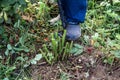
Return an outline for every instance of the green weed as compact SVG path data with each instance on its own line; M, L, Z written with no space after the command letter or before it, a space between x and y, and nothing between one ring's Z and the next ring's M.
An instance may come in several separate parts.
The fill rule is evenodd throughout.
M40 49L40 51L45 59L49 64L51 64L55 62L60 60L64 60L68 58L70 54L70 52L72 48L73 42L69 43L70 42L65 42L65 36L66 38L65 34L66 36L66 31L64 31L64 33L61 39L59 35L58 37L58 33L52 34L51 33L52 38L51 41L50 46L48 46L45 44L43 45L43 49Z

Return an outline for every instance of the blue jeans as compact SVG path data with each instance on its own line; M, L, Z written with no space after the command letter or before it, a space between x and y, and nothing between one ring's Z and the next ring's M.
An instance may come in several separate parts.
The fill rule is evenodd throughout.
M64 16L66 17L66 21L69 22L76 22L83 23L85 19L86 12L87 6L87 0L61 0L63 9L64 11Z

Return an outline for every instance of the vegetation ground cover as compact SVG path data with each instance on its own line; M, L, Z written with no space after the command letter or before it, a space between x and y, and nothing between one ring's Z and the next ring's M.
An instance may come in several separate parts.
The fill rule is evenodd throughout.
M88 8L86 16L86 21L81 24L82 32L82 36L78 41L72 42L65 41L65 33L61 39L56 32L59 30L63 30L61 25L61 21L57 21L53 26L49 22L50 19L57 16L59 12L57 4L52 4L47 1L41 0L1 0L0 3L0 79L3 80L59 80L96 80L100 79L100 80L104 79L109 80L120 80L120 74L119 72L120 68L120 37L120 0L89 0L88 4Z

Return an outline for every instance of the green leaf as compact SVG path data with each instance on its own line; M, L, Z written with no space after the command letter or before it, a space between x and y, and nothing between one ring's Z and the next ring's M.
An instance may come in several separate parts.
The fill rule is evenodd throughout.
M108 45L112 47L116 44L115 43L113 39L112 41L109 37L107 40L107 45Z
M10 80L8 78L4 78L3 80Z
M88 43L90 39L89 40L89 36L85 35L84 36L84 40Z
M6 22L8 19L7 14L8 13L4 12L4 18Z
M26 63L25 65L24 63L24 68L28 67L29 65L30 67L30 63Z
M31 64L37 64L37 61L33 59L29 62L31 62Z
M1 57L0 55L0 59L3 59L2 55Z
M37 61L38 61L42 58L42 54L37 54L34 59Z
M75 54L76 55L82 54L83 53L83 49L79 49Z
M116 38L120 40L120 34L118 34L117 33Z
M18 51L22 51L29 52L30 50L26 47L21 47L17 48L14 48L14 50Z
M78 44L74 44L74 47L82 49L80 48L82 48L84 47Z
M9 52L8 48L5 52L5 55L8 56Z
M26 60L22 57L17 57L17 60L24 61Z
M11 66L13 67L9 67L5 73L7 74L11 72L14 72L12 71L16 69L16 66Z
M117 51L111 51L111 52L116 58L120 58L120 50L115 50Z
M18 11L16 10L20 7L19 3L17 3L13 6L15 11ZM22 0L18 0L20 1Z
M114 56L111 56L103 61L106 63L112 64L114 61Z
M19 0L19 2L21 5L25 5L26 4L25 0Z
M0 18L2 18L3 14L3 12L0 13Z
M9 44L8 43L7 48L8 50L12 50L12 46Z
M19 20L14 24L14 28L19 28L20 26L20 20Z
M92 36L93 40L97 40L99 36L99 35L100 34L96 33Z
M50 62L54 59L54 57L52 53L48 53L47 55Z
M66 74L68 73L62 72L61 71L60 80L69 80L69 76Z
M83 46L82 46L78 44L74 44L74 45L71 51L69 52L75 55L77 55L82 54L83 50Z
M71 51L69 52L72 53L76 53L78 50L78 48L73 47Z

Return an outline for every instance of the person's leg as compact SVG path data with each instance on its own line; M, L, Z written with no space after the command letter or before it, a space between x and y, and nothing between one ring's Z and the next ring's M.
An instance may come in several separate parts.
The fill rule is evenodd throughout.
M67 22L80 22L80 23L84 22L86 13L87 4L87 0L62 0L64 13L65 18L66 16Z
M87 5L87 0L61 0L62 4L62 8L64 13L64 16L66 20L67 24L65 29L67 30L66 38L69 40L75 40L79 38L81 34L81 30L79 24L80 23L84 22L85 18L86 11Z

